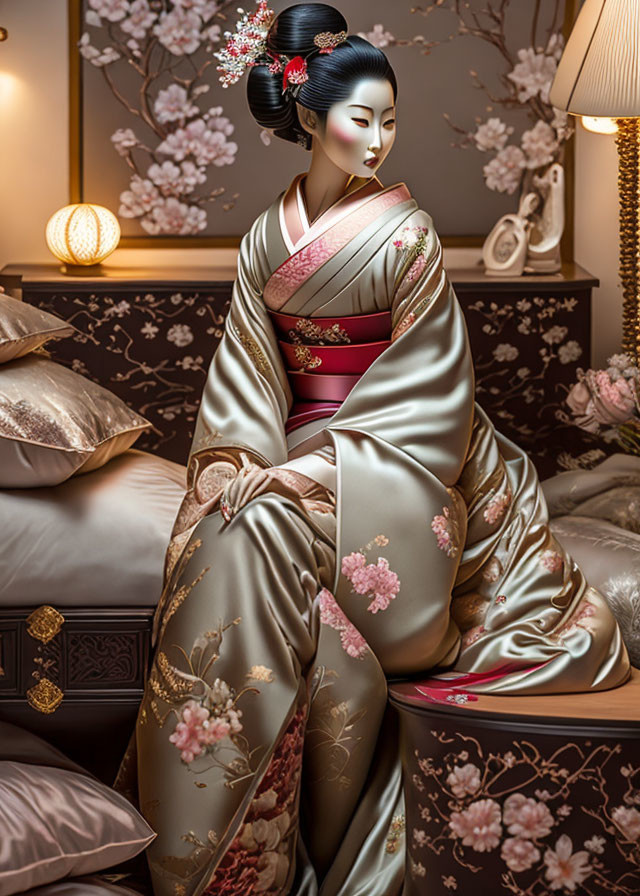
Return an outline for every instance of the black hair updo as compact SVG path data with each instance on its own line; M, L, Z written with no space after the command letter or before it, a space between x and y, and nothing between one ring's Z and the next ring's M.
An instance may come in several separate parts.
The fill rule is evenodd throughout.
M336 33L349 30L345 18L336 8L323 3L302 3L285 8L274 20L267 38L267 49L270 54L307 57L308 75L295 99L290 90L282 91L282 73L271 73L267 64L258 64L250 69L247 87L248 102L252 115L261 127L272 130L276 136L300 144L309 150L312 142L311 137L300 125L295 102L317 113L321 121L326 120L327 112L332 105L347 98L358 81L365 77L388 81L397 96L397 84L394 72L385 54L366 40L351 34L330 53L320 54L314 43L315 34L326 32Z

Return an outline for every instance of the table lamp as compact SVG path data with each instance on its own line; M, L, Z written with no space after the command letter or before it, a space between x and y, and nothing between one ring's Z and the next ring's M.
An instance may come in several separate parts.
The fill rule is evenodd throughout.
M640 0L585 0L563 53L550 93L550 101L553 106L574 115L616 120L619 167L618 184L620 208L620 272L623 296L623 350L631 356L636 364L640 364L640 222L638 214L640 172Z
M100 263L114 251L120 239L120 227L116 216L109 210L102 206L84 203L65 206L54 213L47 223L45 235L49 250L60 260L67 263L62 272L79 275L89 275L98 272Z

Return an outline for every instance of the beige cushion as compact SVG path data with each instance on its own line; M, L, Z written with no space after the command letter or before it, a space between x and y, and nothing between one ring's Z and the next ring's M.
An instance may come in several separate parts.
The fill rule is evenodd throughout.
M65 321L35 307L6 295L0 293L0 364L23 356L44 344L48 339L65 337L75 332L75 328Z
M33 354L0 366L0 488L18 488L57 485L77 473L93 470L130 447L142 431L152 424L132 410L110 391L65 367L48 359Z
M119 884L112 883L95 876L88 876L79 878L67 879L30 890L23 896L140 896L139 892Z
M9 896L71 876L91 874L128 860L143 851L156 835L142 817L126 799L70 762L56 750L29 733L7 723L0 723L0 896ZM25 753L25 761L16 760L15 751L21 744ZM77 892L62 889L59 894Z
M0 491L0 607L37 606L45 602L60 607L155 606L161 593L164 558L173 524L186 489L186 468L165 459L131 449L95 472L74 478L54 488Z

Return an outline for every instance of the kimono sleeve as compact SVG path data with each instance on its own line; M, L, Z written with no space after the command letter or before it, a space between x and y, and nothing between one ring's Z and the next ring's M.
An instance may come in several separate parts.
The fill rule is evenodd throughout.
M223 337L210 365L199 411L190 457L203 450L235 448L248 449L254 461L265 466L273 466L286 461L287 453L284 425L293 401L272 325L262 298L264 283L268 274L264 233L265 215L261 215L242 241L238 261L238 271Z

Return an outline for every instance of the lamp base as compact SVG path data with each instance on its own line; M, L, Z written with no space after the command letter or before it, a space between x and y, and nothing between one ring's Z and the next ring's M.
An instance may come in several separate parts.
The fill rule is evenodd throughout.
M623 296L623 332L622 347L624 352L628 353L637 365L640 361L640 310L639 306L640 288L640 240L638 210L638 198L640 183L640 124L638 118L622 118L617 120L618 131L616 141L618 152L618 180L620 211L620 266L619 270Z
M90 265L76 265L65 263L60 266L61 273L71 276L85 276L89 277L94 276L99 276L103 273L104 269L101 263Z

